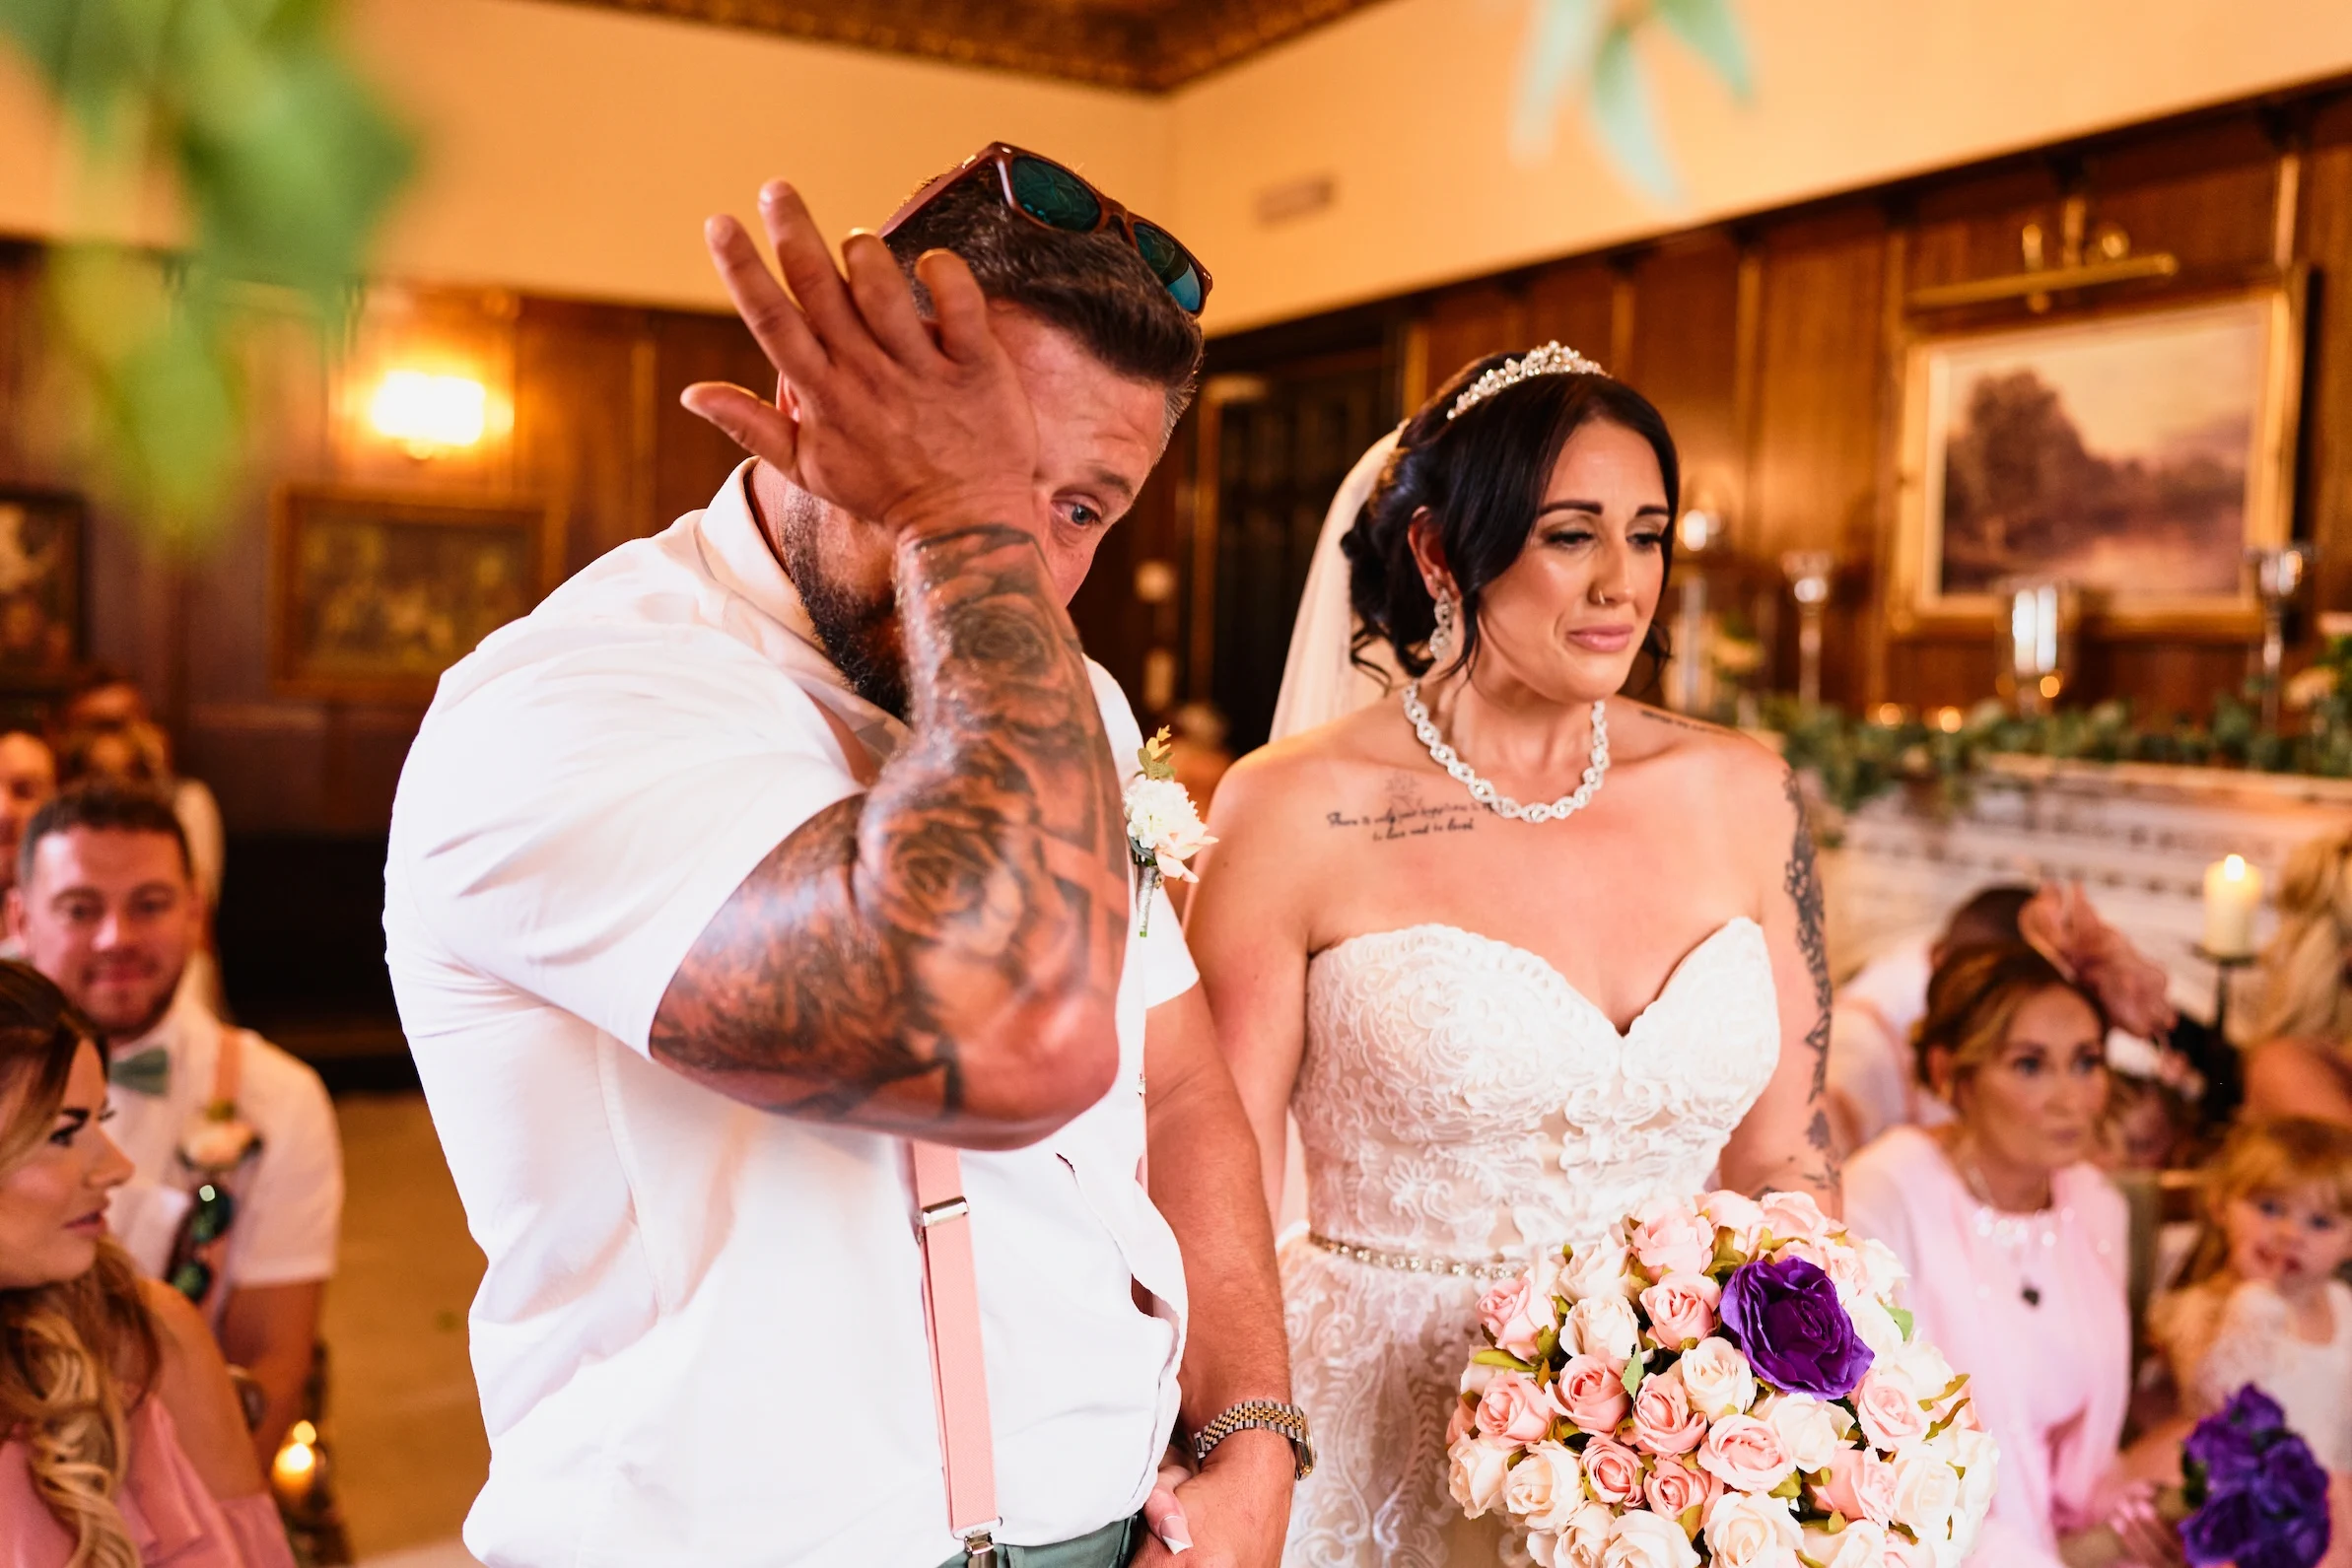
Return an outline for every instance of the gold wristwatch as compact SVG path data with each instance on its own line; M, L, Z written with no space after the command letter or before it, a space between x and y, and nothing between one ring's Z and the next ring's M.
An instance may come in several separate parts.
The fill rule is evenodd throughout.
M1192 1444L1196 1463L1205 1464L1219 1443L1236 1432L1247 1429L1262 1429L1280 1433L1289 1442L1295 1456L1295 1479L1304 1479L1313 1471L1315 1457L1306 1413L1297 1405L1255 1399L1237 1404L1215 1416L1195 1434Z

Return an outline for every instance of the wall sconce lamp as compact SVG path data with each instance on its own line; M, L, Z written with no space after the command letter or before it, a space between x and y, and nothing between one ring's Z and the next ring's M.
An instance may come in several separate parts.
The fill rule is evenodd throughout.
M481 441L487 427L487 392L482 382L464 376L436 375L416 370L387 371L370 404L370 422L380 435L400 444L413 458L430 458L447 450L474 445Z

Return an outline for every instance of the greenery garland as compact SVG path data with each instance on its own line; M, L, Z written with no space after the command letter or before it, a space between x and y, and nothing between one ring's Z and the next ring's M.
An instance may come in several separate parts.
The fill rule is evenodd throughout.
M2028 717L1989 700L1969 711L1858 720L1829 707L1803 708L1790 698L1773 699L1765 706L1765 724L1785 736L1784 752L1792 767L1816 776L1823 798L1845 813L1901 785L1929 791L1948 809L1965 803L1984 758L2003 754L2074 760L2228 767L2267 773L2352 778L2352 636L2326 642L2315 663L2288 683L2283 704L2299 720L2284 729L2265 728L2259 719L2259 688L2219 696L2202 723L2180 715L2171 725L2142 725L2124 701Z

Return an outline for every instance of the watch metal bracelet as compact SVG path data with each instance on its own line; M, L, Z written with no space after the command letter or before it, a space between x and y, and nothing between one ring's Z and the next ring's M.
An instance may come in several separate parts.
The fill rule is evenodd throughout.
M1196 1463L1205 1464L1217 1445L1237 1431L1254 1429L1274 1431L1287 1439L1293 1451L1296 1479L1304 1479L1313 1471L1315 1457L1306 1414L1298 1405L1266 1400L1251 1400L1233 1405L1211 1420L1195 1434L1192 1445Z

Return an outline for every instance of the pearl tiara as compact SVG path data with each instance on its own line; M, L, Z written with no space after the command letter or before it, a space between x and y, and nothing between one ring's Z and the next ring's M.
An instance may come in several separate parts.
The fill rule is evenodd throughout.
M1483 374L1458 396L1447 415L1448 422L1513 384L1541 375L1580 374L1607 375L1605 370L1597 363L1556 341L1548 343Z

